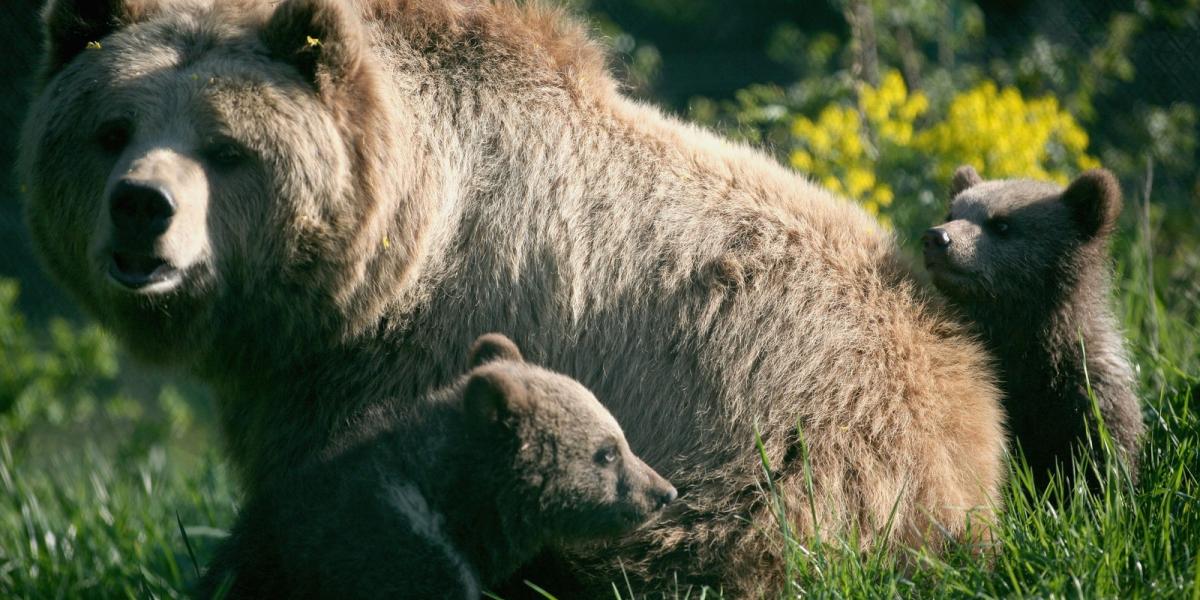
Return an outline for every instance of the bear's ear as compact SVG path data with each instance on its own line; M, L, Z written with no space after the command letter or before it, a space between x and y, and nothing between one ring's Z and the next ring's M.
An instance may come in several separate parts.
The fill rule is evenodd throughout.
M520 413L529 402L527 389L512 375L500 369L490 369L470 375L464 394L464 401L467 413L477 419L490 423L505 421L511 417Z
M276 59L294 66L310 84L319 89L353 78L359 70L366 51L362 20L354 11L352 3L335 0L287 0L278 6L261 33L261 39Z
M54 0L44 8L43 19L47 44L42 76L47 78L55 73L91 44L96 43L117 29L144 19L151 11L151 2L135 0Z
M962 165L956 169L952 177L950 192L950 199L954 198L967 189L983 182L982 178L972 165Z
M1081 233L1085 239L1108 236L1113 230L1120 212L1122 203L1119 182L1111 172L1103 169L1095 169L1084 173L1071 183L1063 193L1062 198L1079 227Z
M481 336L473 343L469 353L469 364L471 368L490 362L501 360L521 362L523 358L517 346L507 337L498 333L489 333Z

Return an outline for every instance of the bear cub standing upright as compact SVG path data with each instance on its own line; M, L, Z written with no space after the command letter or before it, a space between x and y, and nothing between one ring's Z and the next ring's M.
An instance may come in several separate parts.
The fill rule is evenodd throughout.
M227 589L229 598L307 598L342 597L480 598L481 588L498 583L548 543L604 539L631 531L677 497L675 488L632 453L616 420L579 382L524 362L514 343L500 334L479 337L471 351L472 370L452 385L435 392L420 402L393 403L393 413L372 421L388 423L387 429L339 456L305 468L285 478L249 503L200 586L202 598Z
M936 286L974 322L998 362L1010 430L1026 456L1039 487L1044 486L1057 466L1072 480L1071 453L1080 449L1088 433L1100 448L1088 387L1095 395L1101 417L1130 473L1136 477L1139 439L1144 428L1129 361L1109 302L1112 286L1107 246L1121 207L1119 183L1107 170L1092 170L1081 175L1066 188L1030 180L984 181L971 166L962 166L954 173L948 221L924 232L924 260Z

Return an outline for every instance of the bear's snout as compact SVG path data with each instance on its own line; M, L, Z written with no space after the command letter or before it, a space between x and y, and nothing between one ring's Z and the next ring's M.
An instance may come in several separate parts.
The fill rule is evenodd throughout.
M154 147L136 154L129 162L118 166L104 200L104 209L98 213L93 252L110 279L122 293L159 294L175 289L185 281L184 275L209 257L210 251L207 217L209 186L204 170L194 159L167 148Z
M156 184L126 180L122 180L114 187L109 200L109 212L113 227L116 246L131 250L147 250L153 246L159 236L166 232L176 211L176 203L169 191Z

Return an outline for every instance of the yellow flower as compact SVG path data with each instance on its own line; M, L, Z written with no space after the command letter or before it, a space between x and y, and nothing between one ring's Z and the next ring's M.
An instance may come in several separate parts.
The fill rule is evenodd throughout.
M798 171L807 173L813 169L813 161L812 157L807 151L801 150L794 150L790 157L790 164Z
M894 193L890 187L885 184L876 187L872 195L872 201L880 206L886 207L891 206L894 199Z
M957 164L974 163L987 177L1030 177L1057 180L1068 178L1064 168L1095 163L1095 159L1086 155L1087 135L1070 114L1062 110L1056 98L1049 96L1026 101L1015 88L998 89L993 82L986 82L952 99L946 119L916 137L915 145L918 150L935 157L942 157L939 172L946 178ZM1056 143L1067 153L1068 165L1052 164L1051 149Z
M871 171L859 166L855 166L846 171L845 178L845 187L849 195L855 198L861 198L875 186L875 174Z
M841 181L837 178L831 175L829 175L822 178L821 183L823 186L834 192L839 194L843 192Z
M824 107L815 118L797 117L792 123L793 146L788 162L834 192L854 199L886 225L891 222L883 212L894 204L896 195L888 180L891 156L918 156L929 163L937 176L946 179L959 164L973 164L987 177L1028 177L1065 182L1071 171L1096 167L1099 161L1086 154L1088 134L1053 96L1026 100L1016 88L1001 88L989 80L954 96L941 119L926 127L917 121L929 111L930 101L923 93L909 91L900 72L893 69L884 73L878 86L862 85L859 89L857 106L834 104Z

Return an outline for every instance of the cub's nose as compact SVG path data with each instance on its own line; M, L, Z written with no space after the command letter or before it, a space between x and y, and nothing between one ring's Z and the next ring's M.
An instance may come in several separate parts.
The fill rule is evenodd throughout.
M166 189L154 184L122 180L115 185L110 197L110 218L119 237L126 238L130 241L147 241L164 233L176 211L176 204L170 193Z
M664 507L675 500L678 496L677 488L669 484L666 489L658 492L655 499L656 501L656 510Z
M923 233L923 245L926 250L937 248L946 248L951 244L951 238L946 230L939 228L930 228Z

